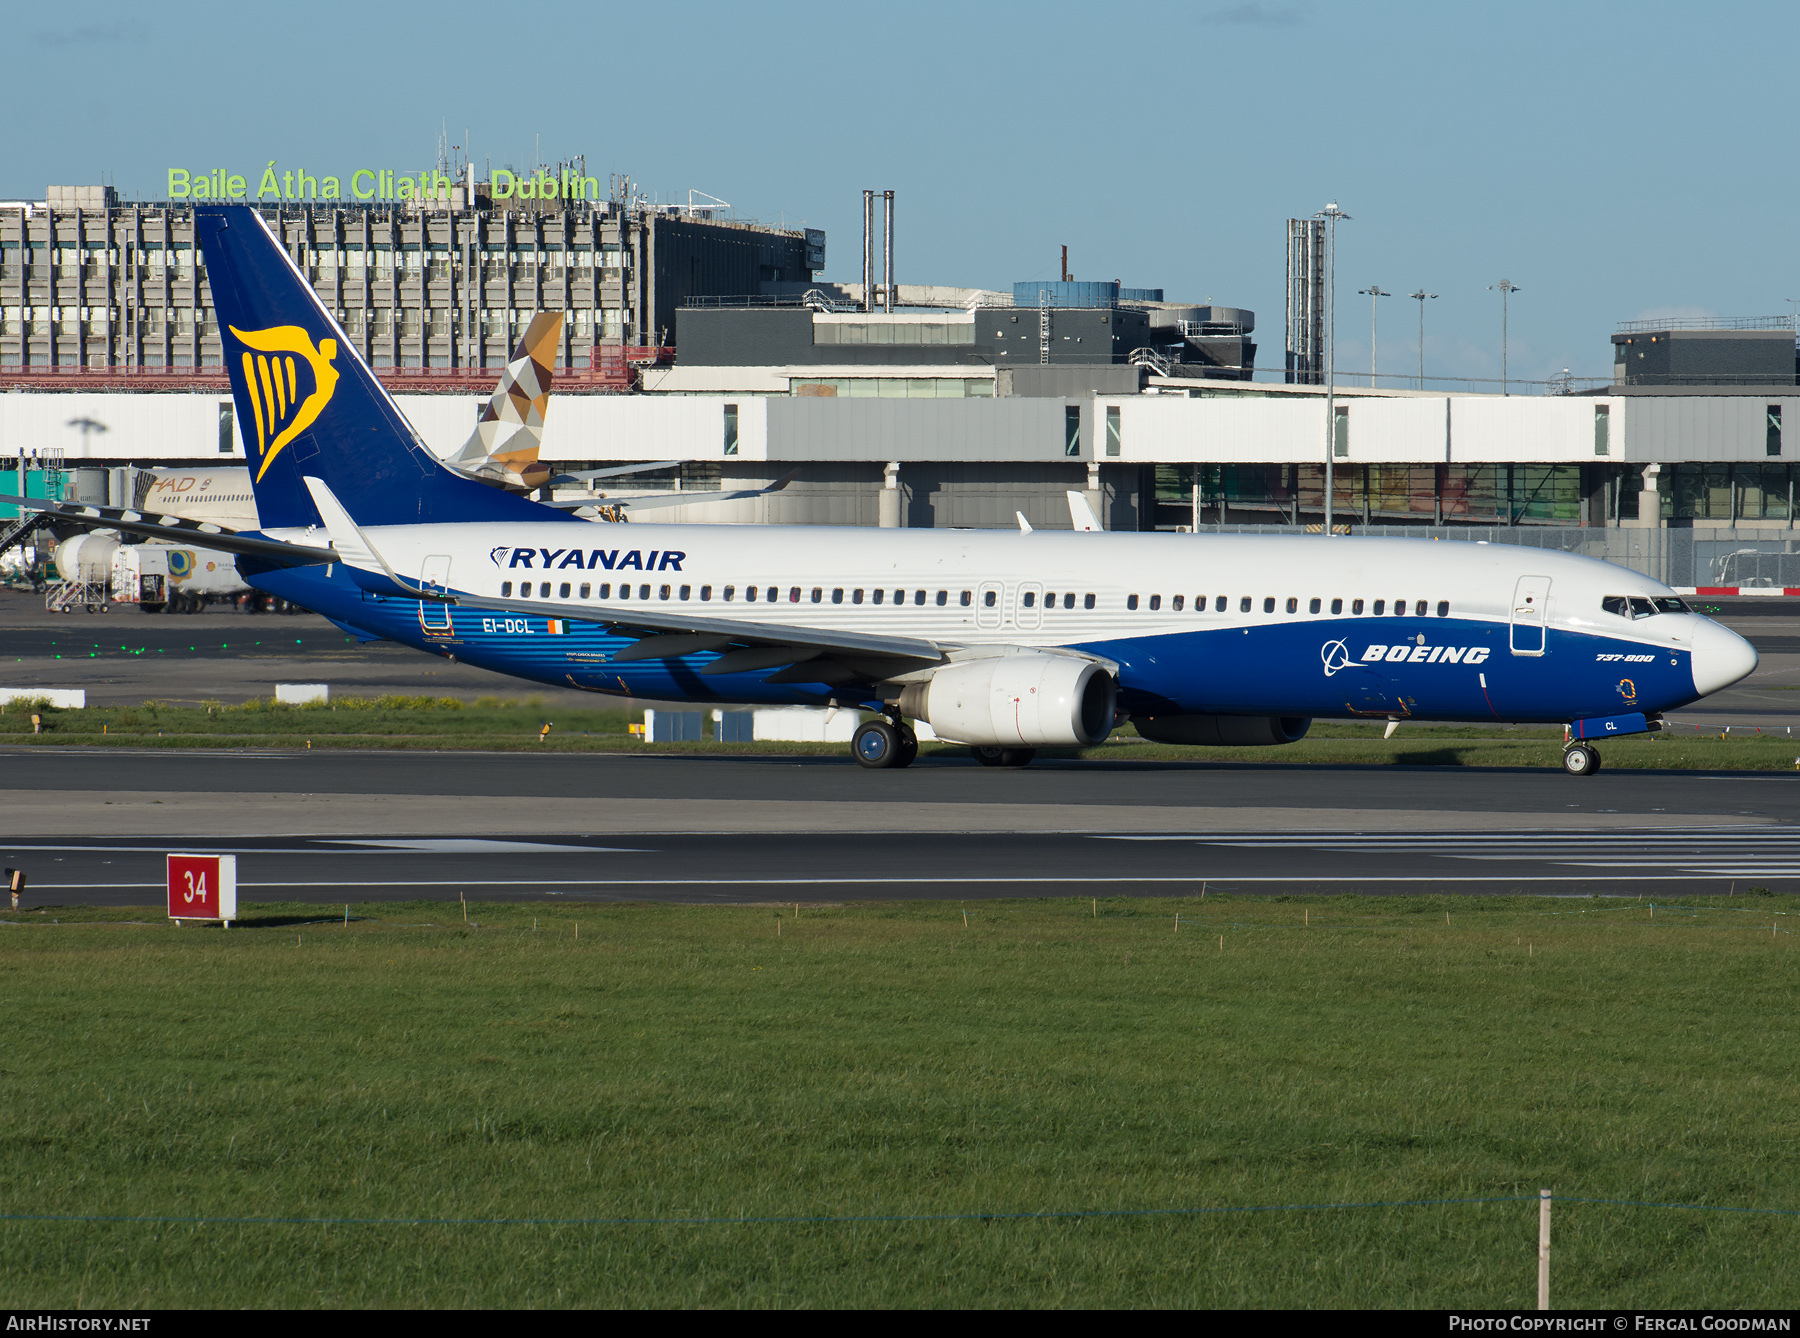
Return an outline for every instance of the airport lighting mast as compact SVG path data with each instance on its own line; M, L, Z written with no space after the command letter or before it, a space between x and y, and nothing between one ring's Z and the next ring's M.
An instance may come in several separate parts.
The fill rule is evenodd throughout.
M1497 283L1489 286L1489 290L1499 290L1502 294L1503 311L1502 368L1502 396L1508 395L1507 355L1508 345L1508 302L1511 294L1523 290L1509 280L1504 278Z
M1327 319L1326 360L1325 470L1323 534L1328 538L1333 535L1333 509L1335 482L1334 468L1336 425L1335 398L1335 227L1338 221L1350 221L1351 216L1342 210L1335 200L1313 217L1327 221L1327 274L1326 297Z
M1418 378L1418 390L1424 391L1424 372L1423 339L1425 302L1430 299L1434 299L1439 295L1426 292L1421 288L1408 296L1419 301L1418 359L1419 363Z
M1373 284L1368 289L1358 290L1359 294L1371 296L1371 368L1369 385L1372 391L1375 387L1378 370L1378 298L1394 295Z

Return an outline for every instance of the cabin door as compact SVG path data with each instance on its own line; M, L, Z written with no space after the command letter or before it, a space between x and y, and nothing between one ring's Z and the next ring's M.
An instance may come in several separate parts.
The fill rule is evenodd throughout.
M421 601L420 614L421 626L429 633L449 633L452 629L451 612L448 604L428 599ZM445 554L426 557L421 574L421 584L426 590L447 591L451 558Z
M1511 621L1510 647L1513 655L1540 656L1545 653L1548 604L1551 578L1542 576L1524 576L1518 580L1515 590Z

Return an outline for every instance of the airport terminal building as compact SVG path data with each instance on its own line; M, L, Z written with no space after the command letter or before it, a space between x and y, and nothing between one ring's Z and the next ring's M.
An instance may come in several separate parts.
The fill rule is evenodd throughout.
M1792 321L1780 319L1622 327L1612 338L1614 381L1597 392L1509 395L1338 386L1328 425L1326 388L1304 377L1256 381L1255 313L1109 283L1036 282L989 290L898 284L865 266L865 284L822 282L823 234L605 203L544 210L498 209L480 200L437 210L284 206L265 211L304 272L430 445L445 453L464 441L518 332L537 309L568 311L543 453L574 468L663 459L681 464L628 485L696 491L696 505L658 513L658 519L958 527L1068 526L1067 491L1086 492L1107 528L1181 530L1323 524L1329 448L1333 523L1361 532L1493 533L1652 565L1691 586L1729 556L1729 577L1800 585L1793 544L1800 402ZM0 456L68 466L67 489L92 501L105 497L107 466L210 466L244 457L186 207L122 202L96 188L68 188L48 200L0 209ZM751 501L705 505L705 493L765 483L798 467L787 491Z

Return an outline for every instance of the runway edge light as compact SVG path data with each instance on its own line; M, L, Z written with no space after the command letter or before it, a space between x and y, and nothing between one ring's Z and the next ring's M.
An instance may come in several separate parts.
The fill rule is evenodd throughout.
M183 920L222 921L226 928L237 917L236 855L169 853L167 857L167 897L169 917L179 923Z

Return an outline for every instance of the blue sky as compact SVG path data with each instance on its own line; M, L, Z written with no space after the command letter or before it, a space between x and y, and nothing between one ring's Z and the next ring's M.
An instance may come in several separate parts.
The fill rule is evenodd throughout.
M253 178L269 158L316 173L431 165L442 125L483 166L585 154L590 173L626 172L667 199L703 189L750 216L828 229L828 279L857 277L862 187L896 189L899 279L991 287L1054 274L1064 242L1075 274L1256 309L1263 366L1281 365L1284 220L1338 200L1354 219L1339 229L1339 369L1368 368L1370 283L1399 294L1428 289L1426 372L1474 377L1499 374L1499 279L1513 280L1510 374L1610 376L1608 337L1618 320L1665 314L1782 315L1800 291L1788 240L1800 179L1790 168L1798 9L1774 4L1323 4L1308 0L1104 6L1062 3L758 4L439 3L426 7L322 3L303 6L93 4L20 13L9 25L10 145L0 160L0 196L41 198L45 184L111 181L127 193L161 196L169 166L224 166ZM1415 368L1417 305L1400 295L1381 302L1383 370Z

